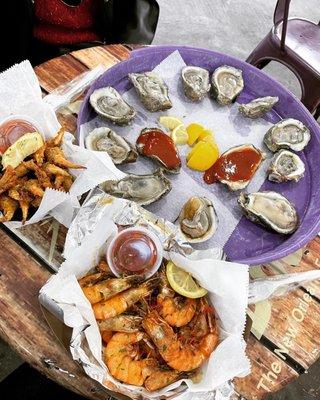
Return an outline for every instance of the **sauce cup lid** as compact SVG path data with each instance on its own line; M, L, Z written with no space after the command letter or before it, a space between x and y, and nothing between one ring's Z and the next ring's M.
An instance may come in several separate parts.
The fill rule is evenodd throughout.
M142 227L133 227L124 229L115 236L111 241L106 252L106 256L108 264L112 272L118 277L123 276L115 267L113 263L112 256L112 251L117 241L120 236L129 232L139 232L143 233L150 238L153 242L156 248L157 253L157 257L155 262L152 268L142 274L136 273L142 275L147 279L157 272L160 266L163 258L163 249L162 244L159 238L153 232L146 228Z

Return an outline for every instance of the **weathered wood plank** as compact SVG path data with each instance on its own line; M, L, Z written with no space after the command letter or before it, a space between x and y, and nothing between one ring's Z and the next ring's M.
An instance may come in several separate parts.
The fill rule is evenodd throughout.
M55 89L59 86L73 79L78 75L87 70L87 69L82 63L77 60L70 54L67 54L60 57L52 59L44 63L39 66L35 67L35 71L38 77L41 87L48 92L50 92Z
M290 382L298 377L298 373L291 368L282 360L265 347L251 335L248 340L247 349L247 354L251 361L252 365L252 371L247 377L234 379L234 382L236 391L247 400L260 400L265 399L268 394L276 392Z
M22 358L47 376L65 387L91 399L106 399L107 393L102 386L86 376L82 369L70 356L58 341L47 324L40 309L38 301L38 294L39 290L50 276L49 272L38 264L35 260L6 234L0 230L0 315L0 335Z
M77 51L71 53L74 58L78 60L88 68L91 69L95 67L100 64L101 64L108 68L114 65L119 62L119 58L118 58L113 54L103 47L93 47L81 51Z
M115 45L111 45L103 46L104 50L105 49L116 57L120 60L124 60L130 57L131 51L128 47L120 44L113 44ZM141 47L141 45L138 46Z
M279 356L284 360L290 357L305 369L307 369L319 358L320 352L320 335L314 333L320 332L320 304L316 301L307 293L300 289L298 289L286 295L270 300L271 308L271 315L263 335L275 345Z

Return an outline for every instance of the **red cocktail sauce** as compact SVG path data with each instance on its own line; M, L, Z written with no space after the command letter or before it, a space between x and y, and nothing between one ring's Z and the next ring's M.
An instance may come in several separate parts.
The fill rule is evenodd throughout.
M37 131L37 128L30 123L26 121L19 119L12 119L0 125L0 153L3 154L7 149L9 147L15 142L22 136L27 133L29 133Z
M225 180L228 181L242 181L250 180L259 166L262 160L262 154L257 150L251 147L248 148L236 150L225 155L221 155L214 165L207 170L204 175L204 180L207 184L211 184L217 181Z
M127 232L123 231L116 240L111 251L111 256L114 268L121 274L145 274L153 268L157 260L157 249L155 244L151 238L146 234L140 231L134 231L130 230Z
M159 158L168 169L173 169L181 167L181 161L178 153L175 147L173 140L166 134L160 130L156 129L150 130L141 133L137 140L137 145L143 145L143 149L141 153L145 156L155 156Z

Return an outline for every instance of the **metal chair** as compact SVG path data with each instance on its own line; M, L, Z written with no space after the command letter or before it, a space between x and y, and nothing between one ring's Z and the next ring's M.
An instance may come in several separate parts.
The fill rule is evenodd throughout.
M274 25L272 29L259 45L255 49L250 55L246 61L251 64L261 69L265 67L270 61L274 60L283 64L293 71L301 84L302 92L301 102L308 108L310 112L315 114L316 120L320 115L320 25L304 19L298 18L288 19L289 12L290 0L278 0L274 14Z

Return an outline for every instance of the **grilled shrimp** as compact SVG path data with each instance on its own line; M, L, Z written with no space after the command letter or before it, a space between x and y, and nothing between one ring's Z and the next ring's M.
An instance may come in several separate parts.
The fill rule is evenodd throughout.
M124 278L110 278L89 286L83 287L82 289L85 295L92 305L99 302L99 301L106 300L114 296L119 293L124 291L136 285L141 282L142 278L139 276L132 275Z
M183 326L187 324L191 321L195 314L197 304L196 300L177 295L175 293L171 288L168 281L164 269L160 273L161 288L160 292L157 297L157 304L159 313L165 320L168 324L172 326L179 327Z
M118 294L111 298L100 302L93 305L93 309L95 317L99 320L103 320L114 317L125 312L134 304L143 298L151 294L154 288L158 283L158 279L151 279L134 288L129 289L123 292Z
M114 317L103 321L98 322L99 327L100 331L111 330L109 331L120 332L126 332L128 333L138 331L140 327L142 320L142 318L138 316L130 315L119 315Z
M218 343L219 337L217 327L212 319L211 320L212 315L207 315L208 319L208 333L201 338L186 346L183 341L167 322L154 310L149 313L144 319L142 325L146 332L151 338L157 347L161 355L168 365L175 370L180 371L190 371L199 367L205 362L216 347Z
M146 379L151 374L153 369L157 364L155 360L151 358L144 358L140 357L138 343L144 338L144 332L125 333L119 332L114 334L108 343L104 351L104 360L112 376L117 379L125 383L142 387Z

